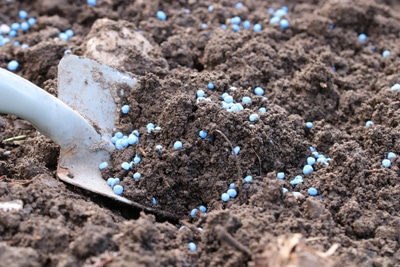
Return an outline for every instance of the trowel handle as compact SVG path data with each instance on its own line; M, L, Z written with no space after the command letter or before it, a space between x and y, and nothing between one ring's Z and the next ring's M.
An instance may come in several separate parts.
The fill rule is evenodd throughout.
M43 134L51 139L65 149L75 144L80 145L89 145L100 140L100 136L90 124L78 113L73 110L68 106L58 99L32 83L17 75L0 67L0 113L12 114L29 121Z

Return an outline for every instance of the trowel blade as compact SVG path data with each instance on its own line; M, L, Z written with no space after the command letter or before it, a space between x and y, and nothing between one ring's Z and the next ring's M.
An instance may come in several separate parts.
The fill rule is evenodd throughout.
M72 55L70 55L61 60L58 67L58 98L83 116L94 125L95 128L100 130L103 138L111 139L112 132L118 119L119 115L117 108L121 101L123 94L129 93L128 90L134 90L137 84L137 79L127 74L93 60Z
M110 153L114 148L111 142L112 133L119 114L118 108L122 94L127 93L128 90L134 90L137 84L136 78L110 67L89 59L71 55L62 59L58 67L58 98L83 116L94 128L99 134L102 143L107 145L99 148L95 142L89 147L81 146L78 144L65 148L61 147L61 150L57 174L60 179L66 182L87 190L112 198L132 205L132 201L115 194L112 189L102 177L98 166L101 162L110 160Z

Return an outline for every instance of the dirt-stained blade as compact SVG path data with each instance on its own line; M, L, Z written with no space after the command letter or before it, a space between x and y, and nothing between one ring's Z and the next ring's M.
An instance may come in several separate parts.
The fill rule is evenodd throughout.
M112 189L102 177L98 166L101 162L110 160L110 154L114 148L111 139L115 124L119 115L118 108L122 96L130 90L135 90L137 83L137 79L127 74L122 73L115 69L86 58L70 55L61 60L58 67L58 98L63 102L83 116L94 128L98 135L92 143L77 143L62 147L61 150L57 174L60 179L66 182L125 203L132 204L131 201L114 193ZM73 131L76 129L72 128L69 130Z

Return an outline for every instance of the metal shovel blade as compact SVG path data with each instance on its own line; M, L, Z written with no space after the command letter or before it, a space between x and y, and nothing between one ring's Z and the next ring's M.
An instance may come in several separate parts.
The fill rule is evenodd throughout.
M71 146L61 147L59 163L57 170L57 174L60 179L68 183L110 198L132 205L133 202L125 198L114 193L112 189L102 177L99 168L99 163L110 160L110 153L114 148L111 142L112 133L119 115L118 106L120 102L120 97L129 90L134 90L137 84L136 78L90 59L71 55L62 59L58 67L58 98L86 119L95 129L93 137L87 138L94 141L91 143L78 143ZM77 130L72 127L71 131Z

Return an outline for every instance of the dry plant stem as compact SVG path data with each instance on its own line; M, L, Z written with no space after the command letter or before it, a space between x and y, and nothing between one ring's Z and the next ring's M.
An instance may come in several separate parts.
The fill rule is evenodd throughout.
M327 257L329 257L333 255L340 246L340 244L336 243L335 243L323 254Z
M27 181L12 181L11 183L14 185L26 186L33 182L34 179L31 179Z
M147 153L143 150L144 149L140 147L138 148L141 153L143 157L147 157Z
M18 136L17 136L5 139L3 142L3 143L17 141L26 139L28 136L26 135L20 135Z
M239 188L241 188L242 182L242 172L239 163L239 159L238 161L237 155L234 155L236 166L237 167L238 181ZM219 130L216 130L214 131L218 133L227 141L231 148L231 150L234 154L234 149L232 144L225 134L223 133Z

